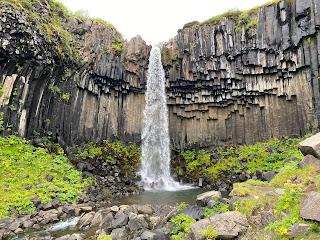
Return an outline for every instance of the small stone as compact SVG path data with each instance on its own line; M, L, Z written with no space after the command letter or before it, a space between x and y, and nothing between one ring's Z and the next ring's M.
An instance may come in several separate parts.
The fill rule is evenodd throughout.
M272 170L272 171L263 172L261 178L262 181L266 181L270 182L275 176L276 175L275 171Z
M47 174L46 178L48 182L51 182L53 180L53 176L51 174Z
M23 231L23 229L19 228L18 228L14 231L16 235L17 234L24 232Z

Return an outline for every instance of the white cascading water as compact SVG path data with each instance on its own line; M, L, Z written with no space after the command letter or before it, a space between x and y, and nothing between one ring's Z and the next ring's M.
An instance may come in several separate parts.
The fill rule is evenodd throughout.
M170 143L169 136L168 111L166 102L165 81L164 71L162 66L160 49L157 47L153 47L150 54L149 60L147 82L147 88L145 96L146 105L143 114L142 146L141 147L142 154L141 159L141 168L140 172L142 184L145 190L164 190L171 191L191 188L188 186L182 186L170 176Z

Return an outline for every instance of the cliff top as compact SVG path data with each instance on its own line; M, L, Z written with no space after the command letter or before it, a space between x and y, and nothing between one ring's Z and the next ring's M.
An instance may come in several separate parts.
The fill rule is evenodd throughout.
M216 16L214 16L211 18L202 22L194 21L187 23L183 26L183 29L193 26L197 26L199 27L205 25L210 26L220 24L223 18L225 17L234 20L236 24L236 28L241 29L243 25L244 26L248 29L253 28L256 24L257 18L256 20L255 15L257 15L259 9L261 8L270 6L276 4L282 0L273 0L262 5L249 9L250 10L241 11L238 9L231 9L226 12Z
M84 23L84 25L89 25L96 24L106 28L111 32L114 37L116 42L122 42L123 38L121 34L112 24L101 19L90 18L85 16L81 10L74 13L70 12L63 4L57 1L53 0L0 0L0 5L3 11L10 13L14 17L18 14L24 13L25 23L34 26L35 24L46 37L49 43L56 45L58 54L62 59L66 60L77 61L79 53L77 51L78 44L76 39L72 36L75 33L71 31L73 26L70 26L70 22Z

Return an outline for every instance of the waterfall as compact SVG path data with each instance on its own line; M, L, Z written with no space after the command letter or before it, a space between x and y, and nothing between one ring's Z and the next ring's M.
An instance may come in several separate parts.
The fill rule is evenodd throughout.
M150 190L154 189L159 190L175 190L188 187L186 186L182 186L170 176L170 146L169 133L168 112L166 100L164 71L162 66L160 49L157 47L153 47L150 54L149 60L147 82L147 88L145 96L146 105L143 114L142 146L141 147L142 154L141 159L141 167L140 172L142 185L146 190Z

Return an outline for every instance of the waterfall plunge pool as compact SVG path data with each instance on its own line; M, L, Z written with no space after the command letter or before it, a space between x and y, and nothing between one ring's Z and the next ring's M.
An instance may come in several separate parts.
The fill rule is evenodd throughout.
M131 195L123 197L112 203L112 205L130 205L137 204L142 205L146 204L155 205L166 205L175 206L183 202L190 205L196 205L196 196L204 192L209 191L203 188L191 188L186 190L168 191L163 191L159 190L155 191L145 191L138 195Z

